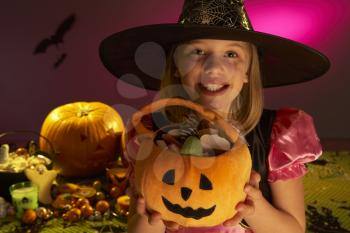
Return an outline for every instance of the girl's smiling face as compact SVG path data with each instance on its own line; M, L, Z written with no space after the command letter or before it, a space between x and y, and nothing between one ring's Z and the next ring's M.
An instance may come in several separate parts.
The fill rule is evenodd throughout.
M221 115L226 118L228 115L232 101L237 97L241 90L244 83L248 83L248 68L249 70L251 49L248 43L239 41L225 40L198 39L179 45L176 49L174 55L174 61L177 68L176 76L181 77L181 82L191 99L217 112Z

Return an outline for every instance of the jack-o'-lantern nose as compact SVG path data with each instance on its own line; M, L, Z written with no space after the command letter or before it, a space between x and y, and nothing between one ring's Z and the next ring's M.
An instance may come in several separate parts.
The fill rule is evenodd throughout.
M186 187L182 187L181 190L181 195L182 197L185 201L188 200L192 192L192 190Z

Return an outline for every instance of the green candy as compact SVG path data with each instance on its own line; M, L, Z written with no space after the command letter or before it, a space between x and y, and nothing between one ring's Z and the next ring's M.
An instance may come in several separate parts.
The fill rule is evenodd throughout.
M189 136L185 141L182 146L180 150L180 153L186 155L195 155L202 156L203 154L203 148L202 148L200 140L195 136Z

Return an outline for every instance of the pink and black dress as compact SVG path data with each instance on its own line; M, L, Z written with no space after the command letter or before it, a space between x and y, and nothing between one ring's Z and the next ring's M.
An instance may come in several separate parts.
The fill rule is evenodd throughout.
M272 201L271 193L269 183L275 182L281 180L287 180L303 176L307 172L306 163L316 160L322 153L322 149L311 116L301 110L289 108L284 108L277 111L273 110L264 110L259 123L246 137L252 157L254 170L260 173L261 177L260 188L265 198L270 202ZM176 233L248 233L253 231L242 228L241 226L225 227L222 225L211 227L190 227L181 229ZM131 190L134 184L134 172L135 158L138 146L137 142L133 141L128 141L127 146L126 160L129 162L129 170L128 174L130 180Z

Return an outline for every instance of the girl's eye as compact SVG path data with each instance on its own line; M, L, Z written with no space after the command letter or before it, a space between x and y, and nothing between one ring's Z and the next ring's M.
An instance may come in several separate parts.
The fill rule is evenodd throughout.
M232 58L238 57L238 54L236 52L230 51L226 53L226 56Z
M194 49L192 52L193 54L198 55L205 55L205 52L203 50L199 49Z

